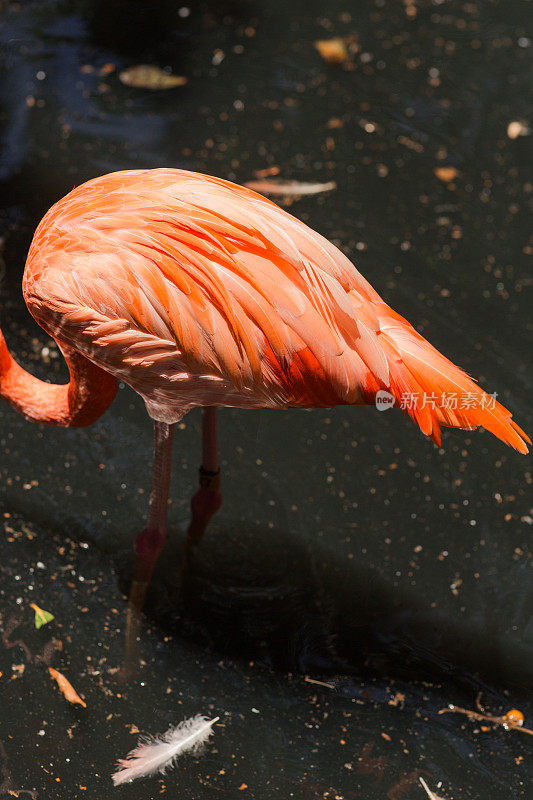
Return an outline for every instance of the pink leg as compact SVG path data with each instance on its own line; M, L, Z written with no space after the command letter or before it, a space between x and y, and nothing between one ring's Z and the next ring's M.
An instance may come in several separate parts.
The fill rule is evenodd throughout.
M191 520L187 534L188 543L196 543L201 539L211 518L221 506L222 500L220 489L220 473L218 461L216 406L202 408L202 465L199 470L200 488L191 500Z
M158 557L166 540L166 529L167 511L171 465L171 455L174 426L154 420L154 450L152 480L147 523L145 528L135 539L134 548L136 556L135 570L129 596L126 629L126 647L125 662L122 672L122 677L129 677L135 671L137 658L137 645L141 614L148 586Z
M145 528L135 539L134 548L136 556L136 563L134 580L149 582L157 559L164 545L166 538L167 509L171 468L171 457L174 426L162 422L154 421L154 450L152 480L147 523Z

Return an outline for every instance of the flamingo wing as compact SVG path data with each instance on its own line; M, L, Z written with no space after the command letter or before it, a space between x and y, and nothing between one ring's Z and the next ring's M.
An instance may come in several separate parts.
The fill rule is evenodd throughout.
M382 385L388 385L388 362L377 338L378 323L366 300L379 297L348 260L334 246L262 196L220 180L174 170L120 172L94 180L77 189L52 208L39 227L30 251L24 286L27 304L38 321L62 342L70 344L129 383L145 396L152 391L172 391L171 383L186 375L210 378L219 393L231 391L254 396L264 405L313 404L312 392L306 397L305 384L319 377L329 389L329 402L358 402L370 374ZM299 398L293 392L296 374L300 377Z

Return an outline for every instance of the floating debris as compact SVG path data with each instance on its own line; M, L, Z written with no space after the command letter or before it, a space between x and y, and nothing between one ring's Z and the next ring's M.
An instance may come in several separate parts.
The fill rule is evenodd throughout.
M422 786L425 790L430 800L443 800L445 799L439 796L429 789L428 785L422 777L419 777L419 780Z
M328 39L318 40L314 42L315 47L325 62L333 64L343 64L348 69L354 69L354 56L359 53L361 49L357 34L352 34L342 37L333 37ZM365 62L365 57L369 54L361 54L361 61Z
M107 62L101 66L99 70L99 76L104 77L109 75L116 70L116 65L111 62Z
M68 701L73 704L81 704L85 709L88 705L85 702L78 694L64 675L52 667L48 667L51 676L57 683L61 692Z
M326 124L326 128L332 130L336 129L340 129L344 127L344 122L341 118L335 117L331 117Z
M451 166L443 166L441 167L437 167L433 170L436 177L440 180L445 183L449 183L455 179L459 175L459 171L455 167Z
M38 630L43 626L54 620L54 616L53 614L38 607L35 603L31 603L30 606L35 612L35 626Z
M312 195L336 189L336 183L332 181L324 183L313 183L264 179L247 182L245 186L256 191L264 194L290 196L297 196Z
M174 75L163 70L156 66L150 65L138 65L119 72L119 79L123 84L137 88L145 88L155 90L160 90L173 88L179 86L185 85L188 81L186 77Z
M511 139L515 139L521 136L525 136L530 134L531 130L528 125L524 122L520 120L516 120L509 123L507 129L507 136Z
M398 691L395 694L393 698L388 701L388 705L396 707L403 709L405 706L405 701L406 697L405 694Z
M524 715L520 710L516 709L511 709L505 714L505 718L507 722L514 726L522 727L524 723Z
M314 679L310 678L309 676L305 676L304 681L308 683L317 685L332 689L335 689L335 685L333 684Z
M280 168L277 166L271 166L266 168L254 171L255 178L261 179L277 175L280 173Z
M179 756L186 752L198 752L212 734L212 726L219 720L218 716L210 720L201 715L197 715L180 723L161 736L148 736L140 738L137 747L128 754L125 759L118 759L119 769L111 776L115 786L142 777L153 775L159 772L163 772L174 763Z
M533 730L523 727L524 719L522 712L516 709L512 709L502 716L495 716L484 713L475 711L450 704L447 708L439 710L438 714L453 713L463 714L472 720L489 722L490 723L500 725L506 730L516 730L533 736Z
M322 58L329 63L343 63L347 61L349 57L349 53L344 39L340 37L329 39L315 41L315 46Z

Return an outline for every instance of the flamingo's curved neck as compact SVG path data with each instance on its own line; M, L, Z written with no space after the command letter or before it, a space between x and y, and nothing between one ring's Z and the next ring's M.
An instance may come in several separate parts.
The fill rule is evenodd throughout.
M8 350L3 336L0 330L0 396L27 419L34 422L63 426L82 427L91 424L99 418L109 406L115 397L117 386L116 378L93 364L82 355L73 349L62 347L70 374L69 384L61 385L50 384L36 378L26 371L13 359Z

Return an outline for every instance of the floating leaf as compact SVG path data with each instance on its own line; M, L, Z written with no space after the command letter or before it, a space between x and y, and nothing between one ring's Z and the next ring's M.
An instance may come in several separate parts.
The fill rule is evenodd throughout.
M35 603L31 603L30 607L34 610L35 614L35 627L38 629L55 619L53 614L38 607Z
M293 181L286 181L265 179L261 180L251 181L245 184L248 188L261 193L273 195L296 196L311 195L332 190L336 188L336 183L332 181L325 183L312 183Z
M159 90L172 88L187 84L187 78L182 76L173 75L153 65L137 65L124 70L119 73L119 79L123 84L137 88L146 88L154 90Z
M85 701L80 697L67 679L63 674L51 667L49 667L49 672L51 676L57 683L61 692L68 701L73 704L81 704L84 708L87 707Z
M451 166L444 166L440 167L436 167L434 170L434 173L437 178L445 183L448 183L452 181L459 175L459 171L455 167Z

